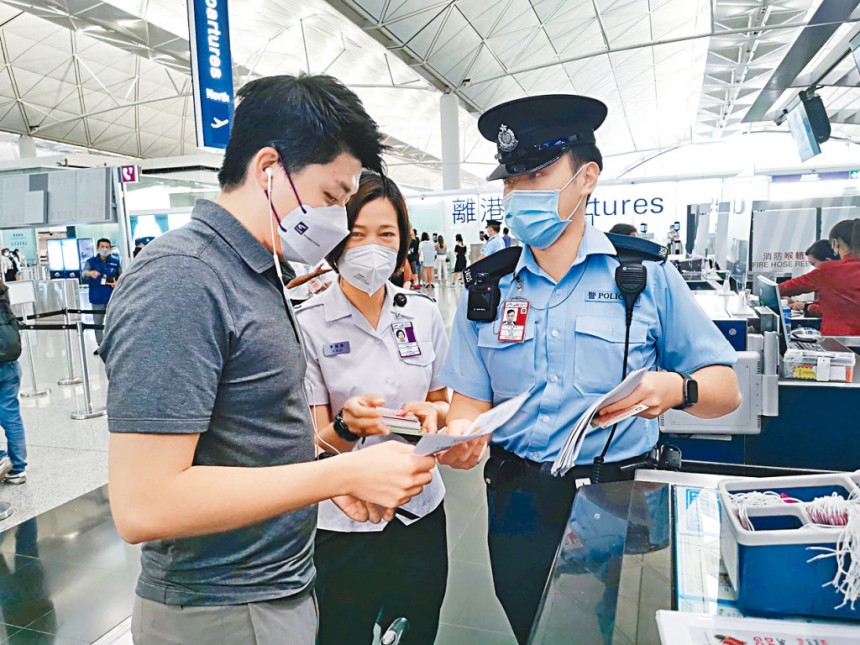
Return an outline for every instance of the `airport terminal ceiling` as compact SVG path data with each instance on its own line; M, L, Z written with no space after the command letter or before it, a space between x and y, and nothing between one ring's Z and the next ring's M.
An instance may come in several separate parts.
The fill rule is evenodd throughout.
M687 145L721 140L741 132L788 131L774 121L800 91L816 85L829 114L835 140L860 142L860 76L848 49L851 38L860 31L860 1L762 0L230 0L230 18L235 81L237 85L261 75L307 71L330 73L354 88L383 127L392 150L388 160L401 181L431 188L441 188L439 98L446 89L460 97L460 146L464 184L479 184L492 166L494 147L481 139L475 126L477 114L496 103L526 95L559 92L586 94L605 101L610 115L597 140L616 176L646 160ZM0 74L0 131L24 134L52 142L139 158L167 157L196 154L185 0L3 0L0 4L0 47L6 68Z

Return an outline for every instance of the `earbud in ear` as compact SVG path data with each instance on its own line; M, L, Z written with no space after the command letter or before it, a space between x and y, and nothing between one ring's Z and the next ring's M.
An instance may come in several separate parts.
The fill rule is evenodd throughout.
M265 170L266 174L271 178L272 174L272 170L271 167L267 167Z

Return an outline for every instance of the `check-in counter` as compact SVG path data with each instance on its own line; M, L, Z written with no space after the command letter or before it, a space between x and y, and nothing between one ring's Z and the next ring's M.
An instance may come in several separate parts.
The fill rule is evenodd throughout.
M691 432L664 434L661 440L680 447L685 460L821 470L854 470L860 467L860 442L856 437L857 416L860 411L860 364L854 369L852 382L819 382L778 377L776 411L773 416L760 416L760 431L741 435L728 430L724 436L712 429L708 435ZM741 320L752 324L757 312L740 306L736 297L707 292L693 292L697 300L731 342L734 337L730 333ZM840 342L860 355L860 337L839 337Z

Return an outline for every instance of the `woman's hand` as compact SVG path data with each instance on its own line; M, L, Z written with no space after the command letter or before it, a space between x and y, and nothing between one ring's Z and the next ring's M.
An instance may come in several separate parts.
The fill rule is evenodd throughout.
M407 412L413 413L421 422L422 428L422 432L429 434L433 434L438 432L438 425L439 407L432 402L424 401L416 401L404 405L402 409Z
M342 417L351 432L362 437L389 434L389 428L382 423L382 414L379 408L384 405L385 401L381 396L373 394L368 394L351 398L346 401L343 407Z

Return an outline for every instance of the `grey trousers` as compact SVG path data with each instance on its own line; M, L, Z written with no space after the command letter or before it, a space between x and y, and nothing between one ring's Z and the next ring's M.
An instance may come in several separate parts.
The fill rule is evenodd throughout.
M194 645L198 644L241 645L314 645L317 633L318 615L315 597L311 592L297 599L288 598L271 601L229 606L180 606L166 605L136 596L133 610L131 631L135 645Z
M104 323L106 309L107 305L99 305L91 305L91 309L93 312L93 324L98 325L103 325ZM104 329L96 329L94 331L97 344L101 344L104 334Z

